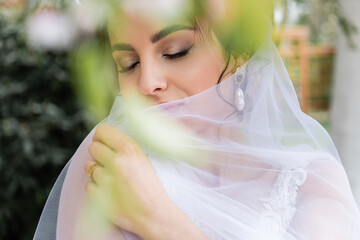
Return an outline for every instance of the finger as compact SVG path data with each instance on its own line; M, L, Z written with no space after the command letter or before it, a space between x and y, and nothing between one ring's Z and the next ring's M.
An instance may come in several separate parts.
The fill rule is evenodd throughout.
M86 191L86 193L90 196L94 196L96 192L96 185L95 183L90 181L90 182L87 183L85 187Z
M84 167L85 172L88 173L90 168L95 164L99 164L98 162L92 159L93 160L89 160L85 162Z
M93 171L91 180L96 183L96 185L105 179L106 175L106 171L103 167L99 166L97 167L93 170Z
M94 197L95 196L101 197L104 193L105 190L109 189L109 185L111 182L109 176L107 176L105 172L106 172L104 168L99 168L95 176L94 177L100 184L94 181L90 181L86 183L85 189L87 193L88 194Z
M95 160L96 161L105 167L111 167L111 163L113 163L116 157L116 153L114 152L108 147L102 143L97 141L96 141L92 143L91 143L88 149L88 150L90 154Z
M136 144L134 140L129 137L116 129L108 125L104 124L103 124L98 127L97 128L95 133L93 137L93 141L97 141L101 142L110 147L113 151L117 152L121 151L122 147L122 146L127 144L132 143Z
M112 197L111 192L104 191L104 189L100 187L96 184L93 182L88 182L85 187L86 191L87 198L90 202L88 203L95 204L91 206L99 209L101 214L106 214L107 216L107 212L109 208L109 204L113 204L111 197ZM113 213L113 211L110 212Z

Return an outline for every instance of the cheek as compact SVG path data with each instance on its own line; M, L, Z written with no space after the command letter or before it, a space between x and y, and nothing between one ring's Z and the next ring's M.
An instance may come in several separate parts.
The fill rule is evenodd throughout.
M127 93L128 92L132 92L137 91L137 86L136 81L137 83L136 79L126 78L120 74L119 73L118 80L119 86L121 91L123 95Z
M224 66L219 59L202 57L202 58L197 60L197 62L190 67L186 72L186 76L184 76L184 82L183 86L185 91L190 95L194 95L201 92L206 90L216 85L219 77L222 71Z

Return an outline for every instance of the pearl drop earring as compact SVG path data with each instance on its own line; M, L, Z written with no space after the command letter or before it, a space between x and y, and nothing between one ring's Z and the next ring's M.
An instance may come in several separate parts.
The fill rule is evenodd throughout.
M239 67L234 71L231 73L235 73L235 82L236 86L235 97L235 107L236 107L238 111L243 111L244 107L245 107L244 94L242 88L241 90L241 85L244 80L245 76L245 66L243 65Z

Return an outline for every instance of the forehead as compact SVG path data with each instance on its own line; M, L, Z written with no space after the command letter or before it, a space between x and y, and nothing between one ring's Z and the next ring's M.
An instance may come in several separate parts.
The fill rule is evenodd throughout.
M191 27L193 23L190 19L171 19L151 18L145 15L141 15L140 12L135 12L129 13L122 11L118 10L111 15L108 20L108 31L111 43L118 42L125 42L129 43L140 38L146 38L150 39L152 35L169 26L174 25L183 25Z

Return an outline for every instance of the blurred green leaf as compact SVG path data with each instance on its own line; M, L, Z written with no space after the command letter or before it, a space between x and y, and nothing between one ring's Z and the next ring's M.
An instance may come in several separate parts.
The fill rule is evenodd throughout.
M94 118L93 123L97 123L103 119L108 115L115 97L119 90L117 86L116 70L109 50L105 48L105 46L98 42L94 41L90 41L81 46L74 56L73 61L73 70L74 74L73 81L76 92L82 101L86 109Z

